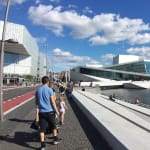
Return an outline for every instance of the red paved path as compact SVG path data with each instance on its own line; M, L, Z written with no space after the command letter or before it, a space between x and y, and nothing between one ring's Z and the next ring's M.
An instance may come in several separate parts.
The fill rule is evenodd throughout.
M3 112L5 112L20 104L26 101L34 96L35 92L36 91L32 91L32 92L25 93L25 94L12 99L7 100L3 102Z

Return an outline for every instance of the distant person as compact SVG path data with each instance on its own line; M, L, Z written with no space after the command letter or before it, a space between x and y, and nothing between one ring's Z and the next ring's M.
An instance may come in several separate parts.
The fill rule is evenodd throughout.
M59 88L59 90L60 94L64 94L65 92L65 88L63 84L61 84Z
M81 85L81 81L82 80L78 81L79 88Z
M85 91L85 88L84 87L80 90Z
M62 126L64 123L64 118L65 112L67 108L66 104L64 100L64 95L61 95L59 99L59 106L60 118L60 122Z
M115 95L110 95L109 98L109 100L114 101L115 101L114 96Z
M72 81L70 81L69 83L68 81L67 88L67 95L70 99L72 97L73 87L74 85Z
M80 80L79 83L79 88L81 86L81 82L83 82L83 80Z
M46 145L45 142L45 134L47 126L47 123L50 124L53 130L53 134L54 138L53 144L57 144L61 142L61 139L58 138L57 133L55 121L55 112L59 117L59 112L56 106L56 103L54 97L53 91L52 89L48 87L49 82L49 78L46 76L45 75L42 79L42 85L37 89L35 95L36 101L37 107L38 105L39 116L40 134L41 150L45 150Z
M49 82L49 87L53 89L54 97L56 104L57 107L57 101L56 103L57 98L56 97L56 93L54 87L54 82L52 81ZM59 128L60 128L59 116L56 115L55 117L55 121L57 132L59 132L58 129ZM49 124L48 128L51 132L51 126Z
M112 96L114 98L116 98L116 96L114 92Z
M91 81L89 86L92 87L93 85L93 83Z
M133 103L138 104L140 103L140 100L137 96L135 99L135 102Z
M49 87L52 88L54 96L55 102L56 100L56 95L54 87L54 85L53 81L50 81L49 83Z

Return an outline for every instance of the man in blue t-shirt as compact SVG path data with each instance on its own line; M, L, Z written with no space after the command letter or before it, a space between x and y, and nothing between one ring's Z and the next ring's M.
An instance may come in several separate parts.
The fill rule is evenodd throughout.
M46 146L44 141L45 135L47 125L47 121L50 126L51 126L53 130L54 140L54 144L56 144L60 143L61 139L60 140L57 136L57 132L55 120L55 115L57 114L59 117L59 112L56 106L56 103L54 97L53 90L49 87L48 86L49 82L49 78L46 76L45 75L42 79L42 85L36 91L35 96L36 100L36 104L38 108L39 112L39 116L40 132L41 150L45 150L45 146Z

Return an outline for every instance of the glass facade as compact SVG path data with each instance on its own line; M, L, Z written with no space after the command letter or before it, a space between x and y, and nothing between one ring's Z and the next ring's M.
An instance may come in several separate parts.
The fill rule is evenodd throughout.
M98 69L92 68L82 67L78 67L71 70L79 73L84 74L85 74L97 77L105 78L113 80L131 80L135 81L146 80L150 80L150 75L149 75L138 73L123 71L119 70L121 71L110 69L102 69L104 68Z
M146 61L145 62L145 66L146 74L150 74L150 62Z
M19 60L19 55L18 54L4 53L4 58L5 62L4 60L4 66L5 66L9 65L13 63L17 63ZM13 55L13 56L12 57L12 55Z
M141 61L137 62L125 64L122 64L116 65L109 67L105 67L108 69L112 69L126 71L132 72L143 73L147 73L147 71L145 67L145 61L144 63L144 61ZM150 64L148 64L146 66L148 66L146 67L150 69Z
M5 62L4 60L4 66L5 66L9 65L13 63L18 64L19 62L29 56L20 55L18 54L14 54L6 52L4 54L4 58Z

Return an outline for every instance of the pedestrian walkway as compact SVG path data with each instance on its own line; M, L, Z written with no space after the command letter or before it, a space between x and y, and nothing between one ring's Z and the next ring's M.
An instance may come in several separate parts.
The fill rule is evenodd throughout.
M65 124L61 127L59 136L64 140L60 143L61 144L55 145L52 144L53 138L52 140L52 135L47 135L46 140L46 149L53 150L110 150L110 148L97 131L74 102L71 100L68 101L66 97L66 102L69 107L65 115ZM34 100L31 100L13 111L5 116L5 121L1 123L0 124L0 150L31 150L29 149L35 150L39 149L40 145L38 132L30 128L30 126L34 118Z

